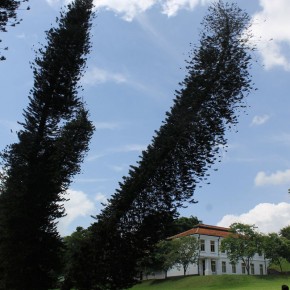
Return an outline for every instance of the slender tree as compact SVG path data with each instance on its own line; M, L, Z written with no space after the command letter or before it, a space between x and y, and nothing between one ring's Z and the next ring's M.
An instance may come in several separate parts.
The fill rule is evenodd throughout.
M22 19L18 19L16 11L18 10L20 5L24 2L28 2L28 0L22 0L18 1L12 0L1 0L0 3L0 32L7 32L7 26L12 27L17 26L15 25L19 24ZM7 47L0 47L0 50L6 50L9 48ZM4 56L0 54L0 60L5 60ZM26 6L26 10L30 9L29 5L27 8ZM0 40L1 43L3 41L1 40Z
M82 74L86 60L86 56L90 49L89 32L91 26L92 6L92 0L76 0L68 6L67 12L61 12L57 28L51 28L47 33L47 45L39 49L34 66L34 86L30 93L28 108L23 112L24 120L21 124L23 127L18 134L19 141L7 147L2 154L2 161L4 168L4 174L1 179L0 214L0 289L27 290L42 290L50 288L57 275L61 240L56 228L57 220L65 214L63 204L66 192L74 175L79 172L81 163L88 149L88 145L93 131L93 126L88 117L88 112L85 108L82 100L78 95L78 82Z
M178 266L182 266L184 275L185 276L187 271L190 264L196 264L198 260L199 252L199 241L193 236L187 236L172 240L177 244L176 249L176 262Z
M187 201L194 202L193 195L195 189L200 180L207 180L207 171L219 158L221 148L226 147L227 140L225 136L226 130L238 123L238 113L244 109L244 99L251 90L251 77L249 73L251 62L249 39L249 16L234 4L225 4L220 1L211 5L208 14L204 19L199 44L193 48L187 67L188 73L181 85L181 89L177 91L173 106L167 114L165 120L148 147L142 154L136 166L132 166L127 176L123 178L119 188L109 201L108 205L97 217L97 221L91 228L92 236L90 250L94 249L94 255L88 255L88 260L93 259L95 266L91 265L86 271L91 273L92 289L121 289L131 286L137 276L136 269L137 261L145 255L155 243L167 236L169 228L178 213L178 209Z

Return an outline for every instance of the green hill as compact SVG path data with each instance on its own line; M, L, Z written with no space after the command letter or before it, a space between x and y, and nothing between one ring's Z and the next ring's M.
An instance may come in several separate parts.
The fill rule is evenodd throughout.
M282 284L290 285L290 276L283 275L275 276L258 276L236 275L220 275L218 276L195 276L179 277L169 278L165 280L153 280L145 281L137 285L132 288L134 290L202 290L231 290L229 289L238 290L254 290L258 289L269 290L280 290Z

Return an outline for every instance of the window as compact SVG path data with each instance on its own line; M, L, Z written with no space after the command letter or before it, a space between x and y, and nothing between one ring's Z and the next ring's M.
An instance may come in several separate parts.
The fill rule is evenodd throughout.
M210 241L210 246L211 252L215 252L215 241Z
M246 274L246 268L245 263L243 263L241 264L242 268L242 274Z
M202 239L200 241L200 251L205 251L205 241L206 240Z
M260 271L260 275L261 275L265 274L263 272L263 264L260 264L259 267Z
M232 263L232 273L235 274L236 272L236 264Z
M250 266L251 274L254 275L255 273L255 271L254 264L250 264Z
M226 273L226 262L224 261L222 261L222 273Z
M216 261L215 260L211 260L211 269L212 273L216 273Z

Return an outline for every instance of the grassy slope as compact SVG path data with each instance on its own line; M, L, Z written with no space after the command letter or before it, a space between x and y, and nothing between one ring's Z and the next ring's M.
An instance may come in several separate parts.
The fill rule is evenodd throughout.
M192 276L186 277L170 278L166 280L154 280L146 281L140 284L133 287L132 290L201 290L231 290L229 289L238 290L254 290L258 289L269 290L280 290L282 284L290 285L290 276L258 276L236 275L222 275L220 276Z

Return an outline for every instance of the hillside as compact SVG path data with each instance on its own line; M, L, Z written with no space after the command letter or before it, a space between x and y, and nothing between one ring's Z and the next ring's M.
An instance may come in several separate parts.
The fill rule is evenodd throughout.
M202 290L222 290L226 289L241 290L254 290L258 289L269 290L280 290L282 284L290 285L290 276L281 275L279 276L256 276L234 275L222 275L218 276L195 276L181 277L169 278L166 280L149 280L137 285L132 288L134 290Z

